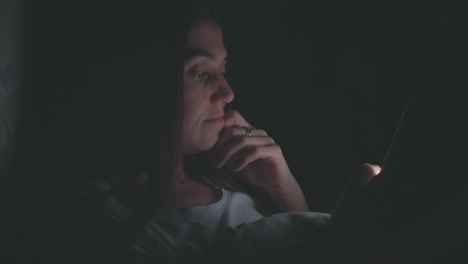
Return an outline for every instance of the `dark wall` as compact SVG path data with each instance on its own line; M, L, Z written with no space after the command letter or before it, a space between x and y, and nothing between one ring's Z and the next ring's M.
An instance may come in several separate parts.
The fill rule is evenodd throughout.
M18 1L8 0L2 0L0 3L0 193L3 188L4 182L8 176L9 172L10 156L13 155L13 144L15 132L15 116L17 112L17 96L18 84L19 62L19 50L18 45L20 44L19 37L20 15L19 10L20 6Z
M250 1L233 2L228 4L232 23L232 36L230 51L235 54L230 58L232 85L237 95L234 104L255 126L263 128L280 144L293 171L305 190L308 199L312 207L321 210L330 208L338 192L347 178L364 162L381 163L400 115L409 99L416 102L426 102L425 107L441 110L460 94L463 79L458 61L465 52L463 46L463 17L458 15L454 6L424 4L420 5L390 6L378 4L296 1L271 1L267 4ZM430 131L441 127L435 120ZM428 110L428 116L435 113ZM449 116L454 112L446 111Z

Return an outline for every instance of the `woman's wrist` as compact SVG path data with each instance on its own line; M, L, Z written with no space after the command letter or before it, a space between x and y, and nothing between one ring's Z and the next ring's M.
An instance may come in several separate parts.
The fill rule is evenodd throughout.
M269 190L267 190L271 195L279 210L283 212L292 211L309 211L309 208L307 204L302 190L299 185L295 179L291 177L292 178L282 183L277 184Z

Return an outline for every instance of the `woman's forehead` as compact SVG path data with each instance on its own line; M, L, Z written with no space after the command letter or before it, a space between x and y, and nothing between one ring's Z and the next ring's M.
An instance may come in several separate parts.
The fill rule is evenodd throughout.
M184 59L189 59L189 57L200 56L200 55L211 59L220 59L225 60L227 53L224 45L221 28L214 21L206 20L202 20L195 24L194 25L189 32L186 45L186 58Z

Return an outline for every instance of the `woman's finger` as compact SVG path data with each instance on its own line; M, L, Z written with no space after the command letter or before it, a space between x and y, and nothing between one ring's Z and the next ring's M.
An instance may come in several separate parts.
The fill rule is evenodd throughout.
M257 146L252 147L248 147L243 150L241 154L232 159L235 160L232 167L234 171L239 171L243 169L248 165L256 160L261 159L268 158L274 156L281 155L282 152L280 147L274 143L269 145Z
M366 183L374 177L379 174L381 170L380 166L368 163L365 163L360 166L356 172L350 179L347 185L352 189L357 189L361 187L362 185Z
M229 160L235 155L243 150L247 149L254 149L261 146L266 146L275 144L274 140L269 137L250 137L244 136L242 137L235 137L233 140L216 152L217 156L213 163L214 166L219 168L225 165L225 163ZM237 159L241 159L238 156Z
M357 174L359 175L356 177L359 177L363 179L369 180L371 179L380 173L381 169L382 168L378 165L371 164L367 163L364 163L358 171Z
M229 110L224 116L224 126L225 128L234 127L249 127L253 128L253 126L245 120L245 119L240 113L235 110Z
M218 149L227 144L232 140L238 137L266 137L268 136L265 130L259 129L254 129L250 128L250 136L247 136L247 131L245 128L239 127L229 127L222 132L220 137L217 142L213 147L213 151L214 150Z

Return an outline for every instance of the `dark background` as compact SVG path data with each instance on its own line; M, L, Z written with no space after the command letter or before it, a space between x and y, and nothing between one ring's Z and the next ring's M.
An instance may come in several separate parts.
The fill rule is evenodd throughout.
M462 55L464 51L464 26L455 6L405 4L400 6L383 4L295 1L224 1L226 22L225 37L229 53L228 78L237 96L231 106L238 110L256 127L265 129L281 146L293 172L302 186L313 210L329 210L346 179L364 162L380 164L389 143L400 114L409 98L414 95L423 96L432 90L445 96L465 88L459 81L463 75ZM15 152L13 143L17 121L15 102L26 98L38 105L37 116L49 116L47 120L36 119L21 129L30 131L41 127L36 136L29 139L34 147L40 141L60 136L60 128L56 130L58 124L70 125L56 109L67 106L75 94L66 90L66 85L82 83L87 69L79 67L90 54L88 32L89 14L84 11L99 7L99 11L93 12L104 20L114 7L123 8L125 4L111 2L100 5L84 2L46 1L39 3L2 0L1 17L9 23L2 23L1 69L1 139L2 155ZM34 80L22 80L21 84L30 87L32 81L40 83L45 89L35 89L33 94L18 94L20 82L16 82L20 62L24 63L22 69L30 72L34 69ZM58 105L48 105L47 98L62 98ZM434 95L427 100L433 100L435 109L442 106ZM46 148L33 153L46 155L51 149ZM100 32L96 30L89 34L90 38L99 36ZM44 104L33 100L43 98ZM6 169L1 178L7 177ZM117 9L124 14L126 9Z
M303 187L309 203L315 210L329 210L345 181L364 162L380 164L384 156L401 113L408 102L417 102L419 108L427 107L427 119L453 103L467 104L456 100L463 90L463 60L465 52L463 32L466 24L462 16L456 14L456 6L426 3L422 5L409 3L402 5L391 5L361 2L281 1L258 2L252 1L232 1L227 8L231 26L232 39L228 41L232 56L230 60L232 85L237 95L234 104L255 126L265 128L282 148L291 168ZM421 131L444 129L440 122L434 119L433 123L420 124ZM429 142L443 140L442 135L428 137L426 150L436 152ZM463 110L445 111L446 117L458 115Z
M237 97L231 106L239 111L256 127L265 129L281 147L292 171L301 185L312 210L327 211L331 209L339 192L348 178L364 162L381 164L396 124L407 101L416 102L410 123L413 130L404 141L409 147L397 153L397 160L416 165L398 174L404 190L393 192L400 205L409 204L403 212L422 212L436 207L437 200L466 186L466 112L466 29L461 7L429 3L393 5L360 2L310 1L247 1L225 0L225 37L229 54L228 77ZM54 239L52 230L63 224L62 215L70 206L69 200L73 195L74 177L80 176L80 168L95 164L101 167L120 165L104 163L102 153L118 151L120 146L111 143L129 129L122 114L127 106L122 90L114 97L106 97L105 90L93 91L94 83L89 83L89 67L102 62L111 54L119 55L119 43L106 39L107 35L123 39L118 33L127 22L138 16L125 8L138 1L30 1L0 0L0 168L1 200L3 212L1 233L9 231L1 240L10 246L1 249L9 255L19 256L27 264L36 253L56 255L55 249L42 239ZM70 118L70 113L78 113L87 107L84 97L101 103L92 119L94 125L82 130L91 133L85 136L76 128L91 121L80 115ZM20 177L12 178L9 169L12 161L20 161ZM85 151L73 153L75 147ZM111 111L122 102L117 112Z

